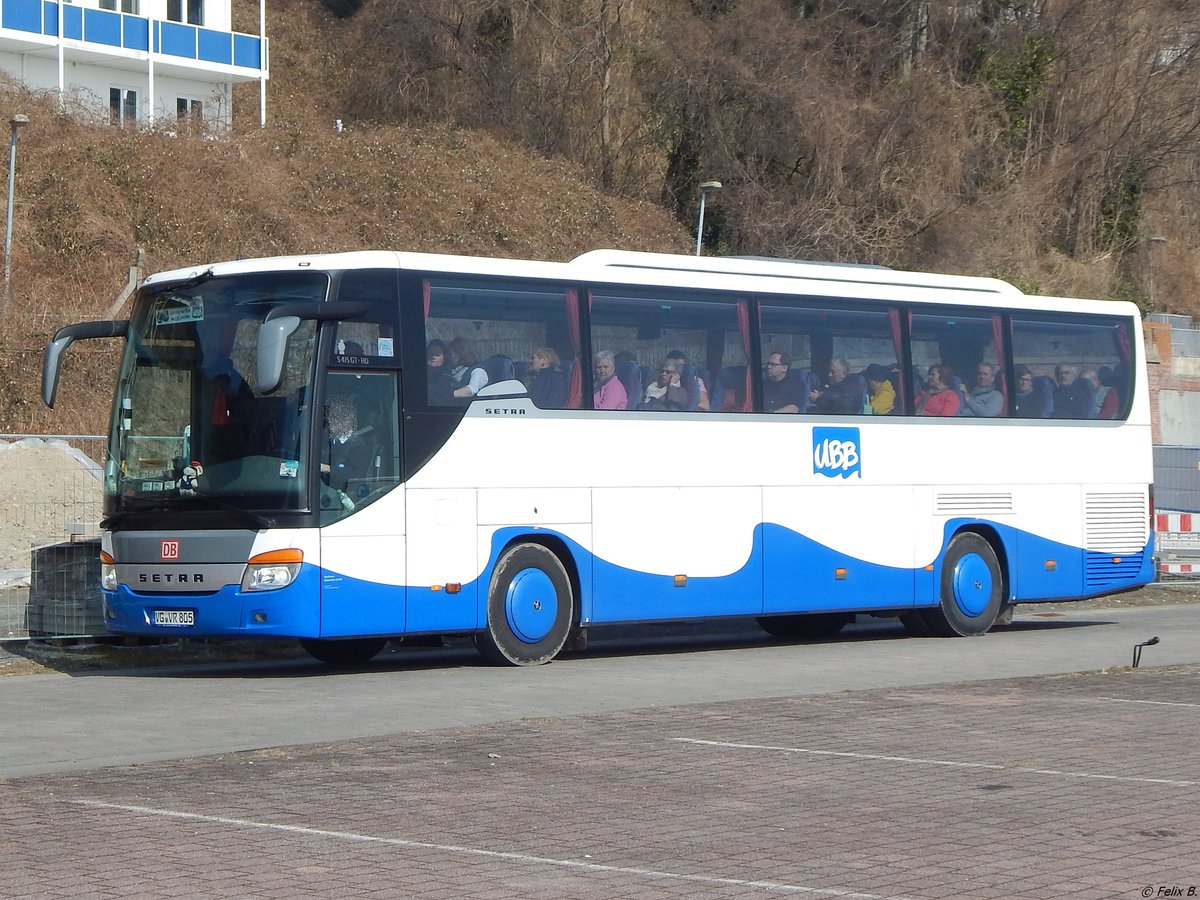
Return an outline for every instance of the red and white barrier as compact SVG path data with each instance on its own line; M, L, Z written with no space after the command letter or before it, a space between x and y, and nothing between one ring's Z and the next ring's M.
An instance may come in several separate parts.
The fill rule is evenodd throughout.
M1193 527L1193 519L1197 520L1195 525L1200 526L1200 514L1173 512L1156 512L1156 530L1158 534L1181 533L1189 533L1195 531L1200 531L1200 527Z
M1158 570L1160 574L1200 574L1200 514L1176 512L1155 512L1156 545L1159 561ZM1163 560L1176 560L1181 558L1194 558L1196 562L1168 562Z

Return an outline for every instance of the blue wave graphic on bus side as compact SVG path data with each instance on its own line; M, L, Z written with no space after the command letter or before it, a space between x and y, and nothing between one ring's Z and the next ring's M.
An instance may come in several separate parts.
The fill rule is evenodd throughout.
M747 562L731 574L708 577L688 576L685 587L676 587L674 575L652 574L628 568L595 555L570 538L545 528L536 537L554 539L570 553L579 572L581 613L586 624L781 613L891 609L936 605L939 599L937 577L945 550L924 565L910 568L881 565L840 553L813 539L771 522L756 526ZM311 637L470 631L486 625L487 590L498 555L510 541L534 537L526 528L506 527L492 534L491 560L479 577L454 594L424 586L385 585L303 565L294 589L244 594L234 585L210 595L149 595L132 593L123 587L104 595L111 629L121 633L167 635L271 635ZM1139 553L1120 558L1054 542L993 521L955 518L944 525L943 549L964 525L994 533L1009 573L1009 596L1025 601L1079 598L1145 583L1153 579L1152 542ZM196 609L196 628L155 627L149 624L153 609ZM339 585L336 592L320 590L333 579ZM266 621L253 623L254 613L261 613Z

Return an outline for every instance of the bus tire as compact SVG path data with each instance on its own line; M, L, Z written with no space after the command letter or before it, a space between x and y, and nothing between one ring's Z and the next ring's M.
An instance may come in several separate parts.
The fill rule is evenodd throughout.
M311 639L301 639L300 643L303 649L316 659L328 665L344 666L361 664L367 662L379 653L387 643L388 638L362 638L345 640Z
M938 606L922 610L923 617L935 635L946 637L983 635L993 626L1004 604L1004 582L999 562L990 543L980 535L972 532L961 532L952 538L943 559L940 578L940 602Z
M773 637L784 640L820 640L832 638L854 619L854 614L825 613L819 614L791 615L758 617L756 621L761 628Z
M488 592L486 629L476 635L476 643L480 653L489 662L501 665L524 666L540 665L550 661L563 649L574 623L574 601L570 578L562 562L554 552L540 543L516 544L503 553L494 570Z

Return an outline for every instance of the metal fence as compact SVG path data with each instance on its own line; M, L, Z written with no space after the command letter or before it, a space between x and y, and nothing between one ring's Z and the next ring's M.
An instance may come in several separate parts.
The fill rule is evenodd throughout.
M0 434L0 641L33 637L86 637L104 632L99 603L98 542L103 492L103 468L107 441L103 436Z

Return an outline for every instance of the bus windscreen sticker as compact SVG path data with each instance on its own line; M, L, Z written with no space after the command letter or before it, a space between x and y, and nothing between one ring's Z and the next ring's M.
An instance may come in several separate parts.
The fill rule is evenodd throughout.
M840 477L847 478L854 472L861 478L860 430L856 427L813 427L813 472L832 478Z
M202 297L185 297L171 294L166 298L177 305L167 308L160 308L155 311L155 325L164 326L195 321L202 321L204 317L204 302Z

